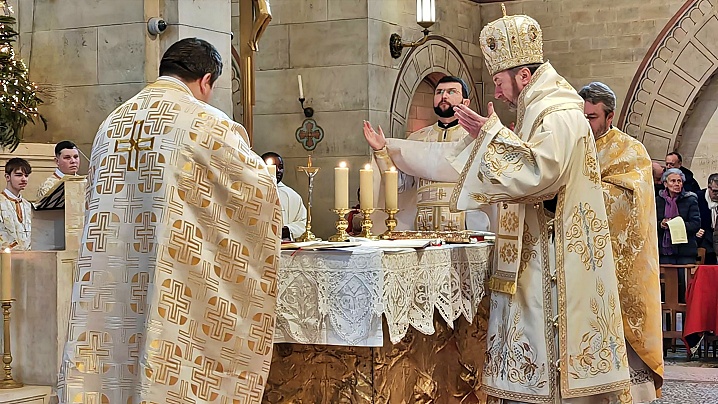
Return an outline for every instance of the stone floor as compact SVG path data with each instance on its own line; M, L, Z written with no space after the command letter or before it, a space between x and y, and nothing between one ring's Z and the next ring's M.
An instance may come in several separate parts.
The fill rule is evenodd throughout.
M653 404L718 404L718 358L708 357L689 361L685 359L685 350L679 350L675 353L670 353L665 360L665 380L663 388L663 397Z

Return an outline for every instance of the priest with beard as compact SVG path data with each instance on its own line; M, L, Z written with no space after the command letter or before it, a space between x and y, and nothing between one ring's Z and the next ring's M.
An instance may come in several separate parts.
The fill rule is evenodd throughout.
M458 123L458 119L454 115L454 105L469 105L469 87L460 77L446 76L439 80L434 91L433 104L438 120L435 124L423 128L410 134L406 139L388 138L385 147L373 151L375 162L379 169L374 172L384 173L393 166L399 170L399 206L401 210L397 216L397 230L445 231L450 230L487 230L489 226L488 216L482 211L461 212L453 213L449 212L449 199L455 186L454 182L437 181L435 168L428 162L415 158L414 148L421 147L417 142L455 142L465 140L469 133ZM364 136L371 137L377 133L369 122L364 121ZM383 136L383 130L378 126L379 133ZM374 181L378 185L384 181ZM383 190L374 194L383 194Z

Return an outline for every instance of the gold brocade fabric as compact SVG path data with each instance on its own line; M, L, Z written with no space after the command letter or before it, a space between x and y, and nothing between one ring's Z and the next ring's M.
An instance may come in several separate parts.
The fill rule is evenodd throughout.
M42 199L61 179L56 173L54 173L46 179L43 183L38 190L37 197L38 200Z
M652 178L651 160L644 146L637 140L613 127L610 131L596 141L607 212L609 217L611 237L616 266L625 337L639 356L655 374L656 387L661 388L663 373L662 330L656 211Z
M144 403L260 403L270 367L274 321L281 213L275 183L261 159L250 150L244 128L216 109L192 97L189 89L176 79L162 77L115 110L100 127L94 142L88 178L87 209L73 291L68 334L58 385L58 396L61 403L139 404Z

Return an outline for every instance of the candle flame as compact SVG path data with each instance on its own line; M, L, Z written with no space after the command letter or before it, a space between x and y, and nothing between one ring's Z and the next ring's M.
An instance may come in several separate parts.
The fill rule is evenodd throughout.
M339 163L339 167L341 168L345 168L347 167L347 163L343 161Z
M3 251L5 253L10 253L11 251L11 249L6 247Z
M366 164L364 168L365 170L369 170L371 169L371 165L370 164Z
M396 171L396 168L393 166L389 168L389 171L393 171L392 172Z

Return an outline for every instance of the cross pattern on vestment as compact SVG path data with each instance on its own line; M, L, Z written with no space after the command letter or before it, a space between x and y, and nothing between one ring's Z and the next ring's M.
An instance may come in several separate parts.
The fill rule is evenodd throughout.
M114 153L124 152L128 152L127 165L127 171L136 171L138 168L140 151L145 151L152 150L154 143L154 137L142 138L142 129L144 124L144 120L134 121L132 131L129 139L123 139L118 141L115 145Z

